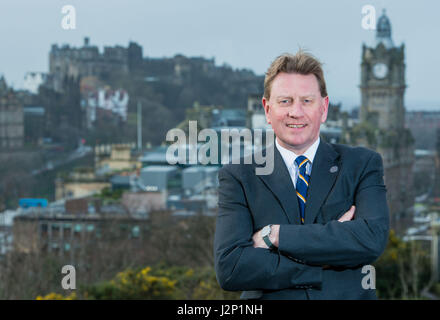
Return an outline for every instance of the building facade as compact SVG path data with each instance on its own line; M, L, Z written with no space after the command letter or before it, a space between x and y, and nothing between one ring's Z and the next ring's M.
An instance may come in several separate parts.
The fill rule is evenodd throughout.
M390 210L392 227L397 228L400 221L406 217L414 204L413 176L412 169L414 162L414 140L411 133L405 126L405 116L404 95L406 90L404 52L404 43L399 47L394 45L391 35L391 23L384 10L377 23L375 44L371 46L362 45L361 80L360 86L361 96L360 123L352 133L355 137L356 144L365 146L376 150L382 155L384 166L384 173L387 190L387 197Z
M71 47L68 45L59 46L54 43L49 54L49 73L53 82L53 88L57 91L62 91L62 82L65 77L72 77L76 79L91 76L97 76L104 79L110 75L119 73L126 74L140 67L143 61L142 52L142 47L136 43L130 42L127 48L120 46L108 47L104 47L104 53L100 52L97 46L90 45L89 37L85 37L83 46L78 48Z
M0 150L7 150L20 148L23 146L24 134L24 124L23 107L13 90L7 86L5 79L3 76L0 80Z

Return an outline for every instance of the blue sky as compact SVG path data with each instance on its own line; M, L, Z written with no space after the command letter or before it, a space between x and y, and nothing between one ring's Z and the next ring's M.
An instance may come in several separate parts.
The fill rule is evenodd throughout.
M361 26L363 5L374 5L378 18L385 7L392 24L392 37L395 44L405 43L406 77L408 86L405 97L406 108L410 110L431 110L440 109L440 100L437 95L440 60L438 35L440 31L440 2L427 0L409 1L390 0L366 1L355 0L315 1L274 0L270 1L250 0L125 0L95 0L91 1L69 0L2 0L0 4L0 38L2 42L0 53L0 72L16 89L22 86L24 74L28 71L47 71L50 46L55 43L81 47L85 36L90 37L91 44L100 47L118 45L127 46L129 41L135 41L142 45L145 57L169 57L179 53L189 56L214 57L217 65L226 63L235 68L247 68L262 75L272 60L282 52L296 52L299 47L307 49L323 62L330 99L335 103L342 102L345 110L359 104L360 98L359 88L361 51L362 43L374 44L375 30L364 30ZM75 6L77 18L75 31L61 29L61 8L68 4Z

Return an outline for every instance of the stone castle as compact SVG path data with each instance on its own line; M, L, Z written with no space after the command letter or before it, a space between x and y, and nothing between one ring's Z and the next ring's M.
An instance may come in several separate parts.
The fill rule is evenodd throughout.
M90 44L90 40L86 36L83 47L78 48L74 48L67 45L60 46L53 44L49 56L49 74L52 76L53 86L56 91L62 91L62 82L65 77L81 78L89 76L96 76L102 79L108 78L111 74L127 74L142 65L143 58L142 47L134 42L130 42L127 48L121 46L105 47L103 53L100 53L99 48Z

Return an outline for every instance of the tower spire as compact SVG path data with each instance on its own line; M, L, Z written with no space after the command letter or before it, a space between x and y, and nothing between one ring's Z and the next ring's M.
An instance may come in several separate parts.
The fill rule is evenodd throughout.
M382 15L379 18L377 22L376 29L376 46L380 44L382 42L387 49L394 47L394 45L391 36L391 24L389 18L387 17L385 7L382 11Z

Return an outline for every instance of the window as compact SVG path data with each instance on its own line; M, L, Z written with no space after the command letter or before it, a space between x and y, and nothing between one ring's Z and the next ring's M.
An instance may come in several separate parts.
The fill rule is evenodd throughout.
M48 229L48 225L46 223L42 223L41 225L40 223L40 231L43 233L47 233Z
M138 238L140 233L140 227L138 226L133 226L132 231L132 237L134 238Z

